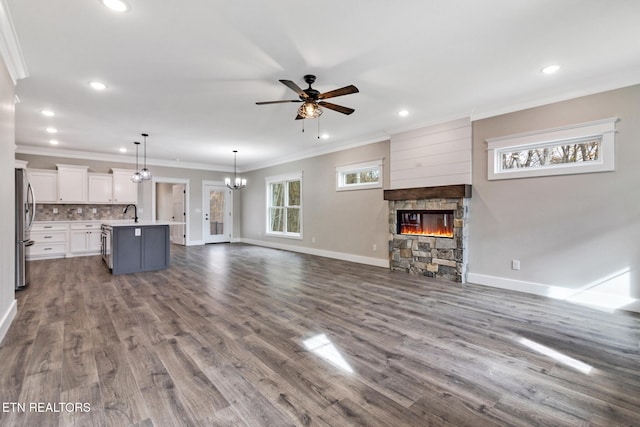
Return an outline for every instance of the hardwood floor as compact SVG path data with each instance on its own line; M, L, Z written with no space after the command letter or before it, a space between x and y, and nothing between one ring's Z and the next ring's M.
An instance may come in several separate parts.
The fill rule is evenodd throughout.
M224 244L195 247L172 247L172 267L158 272L112 276L98 256L33 262L32 286L18 293L18 315L0 348L0 389L2 403L1 426L349 426L616 426L640 424L640 316L627 313L606 313L556 300L472 285L445 283L369 266L241 244Z

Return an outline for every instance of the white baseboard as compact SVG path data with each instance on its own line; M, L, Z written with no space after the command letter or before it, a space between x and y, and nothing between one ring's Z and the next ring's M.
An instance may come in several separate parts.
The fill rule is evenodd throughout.
M205 244L203 240L191 240L186 243L186 246L194 246L203 245Z
M560 287L532 282L523 281L468 272L467 277L467 283L477 284L497 288L521 292L543 296L551 298L565 300L574 303L587 306L606 311L612 311L618 309L640 313L640 300L635 300L617 295L609 295L593 291ZM606 301L607 297L617 300L623 300L623 304L611 306L589 303L589 301Z
M2 317L0 321L0 343L2 342L11 324L16 316L17 312L17 301L18 300L14 299L9 307Z
M259 240L241 238L237 241L255 245L296 252L336 259L363 264L386 268L389 268L389 260L338 252L311 248L307 247L276 243Z

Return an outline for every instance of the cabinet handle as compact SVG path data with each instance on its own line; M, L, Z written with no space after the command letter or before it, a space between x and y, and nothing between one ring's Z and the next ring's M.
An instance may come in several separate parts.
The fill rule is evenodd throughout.
M46 247L48 248L44 248L45 251L54 249L50 247Z
M53 226L44 226L44 228L48 229L53 228Z
M44 239L50 239L54 236L43 236Z

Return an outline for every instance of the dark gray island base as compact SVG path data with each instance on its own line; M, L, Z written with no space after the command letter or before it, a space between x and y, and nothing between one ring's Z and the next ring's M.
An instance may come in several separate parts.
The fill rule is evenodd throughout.
M114 275L158 270L166 268L170 265L170 230L169 225L161 224L139 224L134 224L106 226L111 228L111 242L110 259L107 263L111 269Z

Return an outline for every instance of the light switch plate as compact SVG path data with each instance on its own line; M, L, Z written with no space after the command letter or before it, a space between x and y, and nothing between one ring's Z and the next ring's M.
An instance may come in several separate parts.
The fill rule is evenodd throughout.
M135 236L141 236L141 229L139 228L135 228Z

